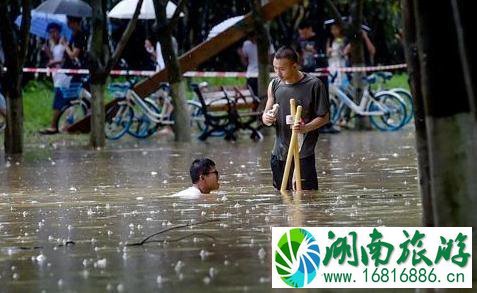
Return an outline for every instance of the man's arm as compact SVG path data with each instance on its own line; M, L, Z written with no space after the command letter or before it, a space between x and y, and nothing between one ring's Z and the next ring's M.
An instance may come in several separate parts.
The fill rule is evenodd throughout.
M306 124L295 125L291 128L301 133L305 133L316 130L326 124L330 121L329 104L329 98L328 93L324 84L319 81L319 86L313 90L315 98L314 109L309 109L314 112L316 117L314 118Z
M268 96L266 104L264 111L262 115L262 121L265 125L269 125L273 124L276 120L276 117L272 117L266 113L273 108L274 100L272 88L273 80L269 83L269 84L267 92L267 96Z
M300 133L306 133L317 129L321 127L329 122L329 112L323 116L319 116L310 121L309 123L305 124L294 125L292 129L297 131Z
M61 44L65 46L65 51L70 59L73 59L78 58L81 52L81 49L76 47L76 45L75 43L71 44L67 42L65 38L62 38L60 41Z

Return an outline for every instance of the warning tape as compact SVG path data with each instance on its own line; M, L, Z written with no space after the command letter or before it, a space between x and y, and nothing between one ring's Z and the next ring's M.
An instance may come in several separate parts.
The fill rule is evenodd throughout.
M408 67L406 64L397 64L393 65L372 66L360 67L337 67L319 68L311 75L320 76L325 76L330 72L367 72L389 70L399 69ZM217 72L189 71L183 74L184 77L241 77L245 78L250 77L257 77L257 75L248 75L244 72ZM27 67L22 70L27 73L43 73L49 75L54 73L77 74L89 74L89 69L67 69L45 68L33 68ZM155 71L139 70L112 70L110 74L113 75L119 75L123 76L127 75L140 76L151 76L158 72ZM270 74L272 77L276 76L275 72Z

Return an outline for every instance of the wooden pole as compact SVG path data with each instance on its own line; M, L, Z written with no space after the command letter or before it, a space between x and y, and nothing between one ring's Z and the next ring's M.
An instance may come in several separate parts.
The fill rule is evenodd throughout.
M296 182L296 186L295 190L298 191L302 191L301 172L300 157L299 152L298 137L293 154L294 158L294 174ZM296 113L296 103L295 99L290 99L290 105L291 113L292 117L295 117Z
M290 172L291 164L291 159L292 161L294 151L296 147L297 141L297 135L298 133L294 130L293 129L290 142L285 168L282 180L281 189L279 190L284 191L285 191L287 187L288 180ZM294 124L295 124L299 123L301 118L302 106L298 106L297 109L295 117Z

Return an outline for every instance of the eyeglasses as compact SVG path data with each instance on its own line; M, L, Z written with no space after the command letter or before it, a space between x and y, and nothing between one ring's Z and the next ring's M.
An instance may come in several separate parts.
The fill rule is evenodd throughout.
M204 175L215 174L218 178L219 175L217 170L213 171L211 171L204 174Z

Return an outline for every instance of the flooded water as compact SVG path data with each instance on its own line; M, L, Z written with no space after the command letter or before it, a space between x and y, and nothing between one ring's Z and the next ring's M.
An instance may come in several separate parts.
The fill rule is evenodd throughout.
M111 145L105 150L96 152L77 147L29 147L21 161L5 162L4 157L0 157L0 291L17 292L40 291L93 292L141 292L162 290L168 292L193 292L200 291L221 292L244 291L254 292L271 291L271 226L421 226L421 201L418 193L416 158L412 128L395 133L369 132L345 132L338 135L321 135L317 149L317 167L321 191L304 193L300 196L283 196L272 188L269 161L273 138L268 136L263 142L253 143L244 137L235 144L212 138L206 143L177 144L169 141L123 141ZM191 185L188 170L192 159L205 156L214 160L220 173L221 190L196 200L170 197L174 193ZM125 246L167 228L174 228L153 238L154 242L138 246ZM191 223L197 225L179 228L173 227Z

